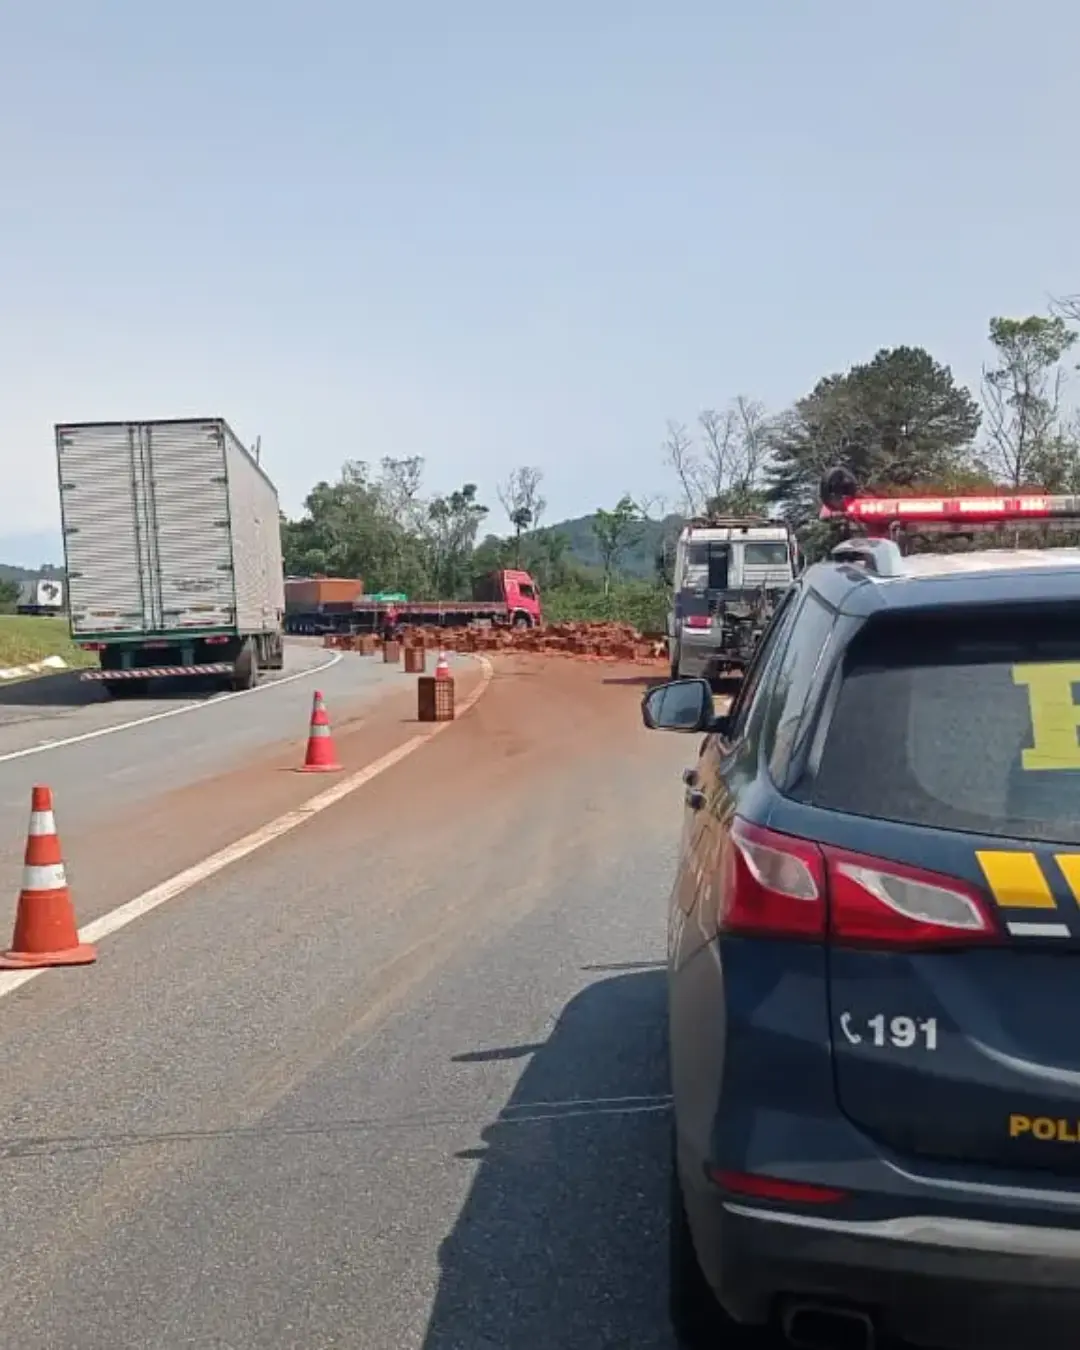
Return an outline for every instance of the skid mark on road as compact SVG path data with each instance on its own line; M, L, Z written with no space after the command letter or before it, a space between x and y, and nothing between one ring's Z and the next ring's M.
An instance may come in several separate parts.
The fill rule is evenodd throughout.
M162 1149L176 1145L239 1141L249 1144L275 1143L283 1139L346 1136L454 1128L473 1128L558 1121L583 1117L667 1113L674 1103L671 1094L641 1096L510 1103L492 1120L490 1114L432 1107L392 1116L371 1116L289 1124L280 1122L216 1128L194 1128L147 1132L103 1132L94 1134L9 1137L0 1144L0 1159L52 1158L77 1153L125 1153L137 1149Z
M0 755L0 764L25 758L38 754L90 741L199 710L214 707L228 701L266 692L318 674L338 664L343 658L343 653L337 653L320 665L297 672L252 689L231 692L208 699L190 703L139 718L61 739L44 741L33 746Z
M300 826L342 800L453 726L454 722L442 722L413 737L372 763L343 779L297 808L286 813L97 919L80 930L80 942L97 943ZM468 712L488 688L494 673L492 665L485 657L475 657L482 669L481 681L458 708L458 718ZM38 968L0 974L0 998L11 993L46 972ZM162 716L174 715L187 708L168 712Z

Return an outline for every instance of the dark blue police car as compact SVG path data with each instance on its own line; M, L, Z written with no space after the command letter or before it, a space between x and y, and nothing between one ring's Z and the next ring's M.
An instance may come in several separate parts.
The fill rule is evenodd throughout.
M717 717L709 684L688 679L652 689L642 703L646 726L699 735L697 763L686 771L686 832L669 914L669 1019L675 1118L672 1165L671 1312L684 1346L871 1346L892 1341L957 1350L1080 1346L1080 550L1048 549L905 555L893 537L853 539L800 577L780 605L730 710ZM1080 500L1031 498L909 504L907 519L958 522L1080 513ZM856 500L847 514L888 524L905 518L901 507Z

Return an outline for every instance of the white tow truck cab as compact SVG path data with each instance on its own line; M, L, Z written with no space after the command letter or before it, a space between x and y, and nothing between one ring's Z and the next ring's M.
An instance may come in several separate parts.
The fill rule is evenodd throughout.
M699 677L713 680L741 676L779 597L790 586L801 566L796 538L788 523L760 517L716 517L692 519L683 528L677 541L673 582L673 603L668 618L668 646L673 678Z

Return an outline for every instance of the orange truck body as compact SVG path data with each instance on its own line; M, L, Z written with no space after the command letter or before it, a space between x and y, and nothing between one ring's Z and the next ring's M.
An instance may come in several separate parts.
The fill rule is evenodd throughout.
M287 580L285 584L286 604L287 611L314 608L326 605L350 605L363 596L363 581L355 578L320 577Z

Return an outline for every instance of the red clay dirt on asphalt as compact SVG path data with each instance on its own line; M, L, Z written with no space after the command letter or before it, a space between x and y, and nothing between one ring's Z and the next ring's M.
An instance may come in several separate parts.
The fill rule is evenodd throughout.
M116 818L96 821L82 829L64 829L63 782L54 783L57 824L79 926L109 911L297 807L341 779L375 761L424 730L416 716L416 688L411 680L407 686L363 705L363 710L337 718L333 704L327 707L342 773L297 773L305 758L307 726L298 727L296 736L239 759L231 770L172 791L165 791ZM459 706L482 680L482 666L469 665L455 679ZM12 874L8 890L15 896L19 878ZM7 921L0 898L0 937Z
M434 809L449 796L477 803L476 833L483 837L482 801L494 797L525 771L534 786L572 770L575 756L641 728L637 705L646 688L657 681L638 666L569 662L564 659L514 655L495 658L493 683L473 709L436 739L347 799L392 829L407 815ZM95 829L64 831L62 784L56 784L58 825L79 925L86 924L305 802L345 776L372 763L418 734L415 685L386 696L357 716L337 722L329 708L335 744L344 774L297 774L304 755L304 735L238 763L234 770L158 797ZM464 670L455 683L459 706L482 681L480 665ZM307 832L319 824L333 832L341 805L298 828ZM12 876L8 888L14 898L19 878ZM0 909L0 930L7 921Z
M526 653L564 656L586 661L629 662L644 666L665 667L668 661L667 638L643 634L627 623L582 621L547 624L537 628L475 627L444 628L416 626L406 632L405 646L423 645L430 654L441 648L468 653ZM359 635L332 636L324 639L324 646L339 650L360 650L362 642L372 640Z

